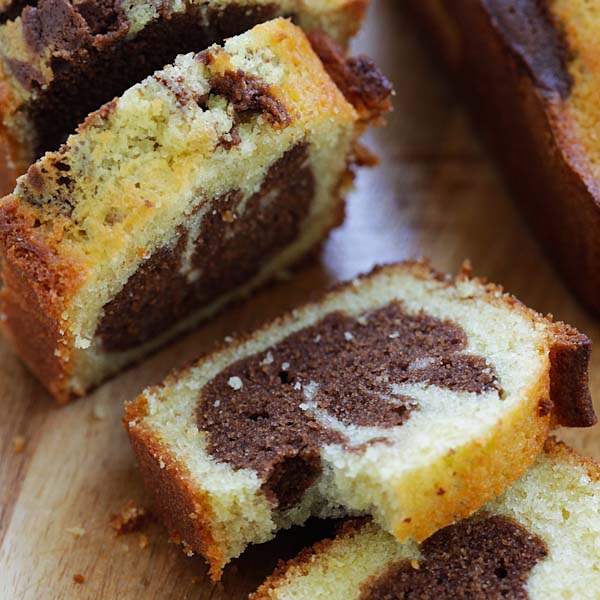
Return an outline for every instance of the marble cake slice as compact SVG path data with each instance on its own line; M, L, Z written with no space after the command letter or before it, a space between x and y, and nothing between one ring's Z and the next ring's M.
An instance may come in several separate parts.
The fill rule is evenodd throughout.
M453 600L460 598L475 600L555 600L563 599L596 600L600 584L600 467L590 460L580 457L567 447L550 440L535 464L504 495L488 504L472 517L441 530L420 545L413 543L401 544L370 521L358 520L345 522L336 537L316 544L279 568L250 599L256 600Z
M600 105L600 62L597 58L600 18L597 1L575 0L408 0L398 9L411 11L424 40L430 39L432 48L449 72L449 80L458 87L482 135L496 156L527 220L564 279L587 307L600 315L600 211Z
M240 554L248 544L267 541L281 528L302 523L310 516L372 515L377 523L400 539L422 540L461 517L467 517L514 482L534 461L554 424L586 426L596 422L586 382L590 340L564 324L551 322L495 287L464 274L453 280L439 275L421 262L387 266L347 284L203 358L187 370L173 375L160 386L149 388L127 407L124 420L148 490L154 495L158 513L187 550L204 554L216 578L228 560Z
M20 178L14 193L0 201L0 251L3 261L0 326L25 363L60 402L81 395L107 377L219 310L226 302L243 295L313 250L343 217L343 201L354 144L370 119L389 109L391 85L366 57L331 59L332 43L324 44L321 35L314 41L335 68L335 79L357 106L356 110L330 77L302 30L283 19L275 19L201 53L185 55L92 114L59 151L47 154Z
M200 51L214 43L222 43L225 38L242 33L257 24L279 16L290 16L307 31L323 30L343 45L359 30L369 0L183 0L179 1L139 0L56 0L0 1L0 52L0 110L4 131L17 172L21 173L46 151L56 150L85 118L91 112L173 60L179 54Z

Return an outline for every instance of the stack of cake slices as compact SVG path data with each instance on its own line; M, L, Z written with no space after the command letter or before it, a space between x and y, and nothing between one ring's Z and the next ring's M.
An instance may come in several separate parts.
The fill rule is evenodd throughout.
M254 598L369 600L400 598L593 598L600 586L600 469L548 437L557 426L586 427L596 422L588 389L589 339L570 326L540 315L500 289L464 271L455 278L439 274L427 262L410 262L378 268L225 345L127 403L124 420L144 481L167 528L188 554L203 554L214 580L249 545L268 541L281 529L304 524L311 517L346 519L334 540L325 540L279 568L256 593ZM1 328L19 356L60 403L82 395L313 252L343 217L343 199L361 155L356 146L359 136L391 109L392 86L368 57L347 54L348 40L360 27L368 0L110 0L0 1L0 131L19 177L13 192L0 201Z

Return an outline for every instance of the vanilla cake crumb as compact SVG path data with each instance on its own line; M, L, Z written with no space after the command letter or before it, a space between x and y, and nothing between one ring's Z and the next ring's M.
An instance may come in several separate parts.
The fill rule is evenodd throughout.
M241 390L243 386L243 383L240 377L236 376L231 376L228 381L228 384L232 389L237 390Z

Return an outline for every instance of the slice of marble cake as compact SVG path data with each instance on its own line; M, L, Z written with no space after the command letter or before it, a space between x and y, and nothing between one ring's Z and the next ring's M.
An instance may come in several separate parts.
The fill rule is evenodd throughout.
M368 123L390 108L391 85L367 58L336 58L335 84L303 32L288 20L276 19L201 53L180 56L174 64L153 75L92 115L59 151L45 154L18 182L15 192L0 201L0 252L2 257L1 328L26 364L60 402L82 394L124 366L140 358L307 255L343 217L343 197L350 179L348 168L353 159L355 142Z
M534 462L554 424L586 426L596 421L586 383L590 340L568 326L542 317L499 289L464 274L455 279L443 277L423 263L405 263L382 268L347 284L211 354L156 387L150 388L128 405L124 419L147 486L168 529L190 550L205 555L216 578L230 558L238 556L248 544L266 541L279 529L302 523L310 516L372 515L375 522L401 540L422 540L458 519L469 516L512 484Z
M373 523L363 519L345 522L335 539L320 542L279 568L251 598L256 600L451 600L467 598L473 600L561 600L565 599L596 600L600 584L600 467L590 460L578 456L565 446L549 440L544 452L522 478L502 496L486 505L472 517L441 530L420 545L413 543L401 544Z

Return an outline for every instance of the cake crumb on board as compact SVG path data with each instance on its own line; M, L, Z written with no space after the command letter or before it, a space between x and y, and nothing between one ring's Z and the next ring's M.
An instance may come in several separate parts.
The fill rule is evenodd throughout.
M83 537L85 535L86 531L83 527L77 526L73 526L75 527L70 527L65 530L68 533L74 537L77 538Z
M14 436L12 442L13 440L14 453L18 454L22 453L25 449L26 445L26 440L25 436L21 435L17 435L15 436Z
M110 518L110 525L118 536L140 530L148 520L149 514L145 508L136 504L133 500L129 500L123 507L118 514L112 514Z

